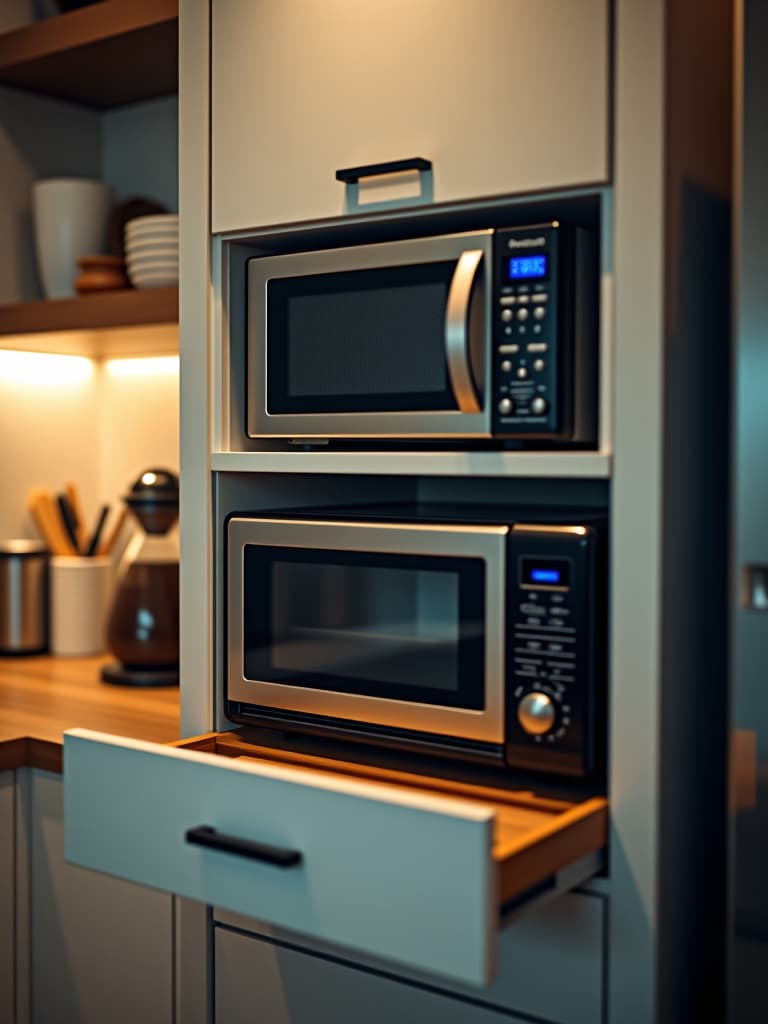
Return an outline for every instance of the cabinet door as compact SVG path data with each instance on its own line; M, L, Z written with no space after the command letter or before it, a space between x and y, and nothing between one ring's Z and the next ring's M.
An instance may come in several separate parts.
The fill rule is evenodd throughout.
M15 1000L14 991L14 923L15 919L14 904L15 873L14 868L14 773L10 771L0 772L0 1021L13 1021Z
M172 899L167 895L64 864L63 786L61 776L30 769L22 776L19 829L25 832L29 866L31 921L30 994L32 1024L167 1024L172 1018Z
M480 1005L478 1001L460 1000L419 987L401 983L388 976L369 972L220 928L215 928L215 1024L364 1024L428 1024L495 1024L524 1019L498 1014Z
M413 204L454 201L607 181L609 53L607 0L426 0L352 4L337 0L213 0L213 229L217 231L300 221L380 208L397 201ZM335 178L336 171L419 156L432 162L432 172L391 176L403 189L384 191L390 180L379 177L346 186Z

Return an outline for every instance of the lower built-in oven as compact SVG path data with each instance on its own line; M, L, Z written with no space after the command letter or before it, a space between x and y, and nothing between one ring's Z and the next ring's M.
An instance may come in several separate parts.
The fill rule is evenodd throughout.
M580 513L555 515L522 510L417 506L333 509L276 513L234 514L226 526L226 711L233 721L291 731L306 731L537 772L588 778L600 770L602 757L604 604L601 518Z

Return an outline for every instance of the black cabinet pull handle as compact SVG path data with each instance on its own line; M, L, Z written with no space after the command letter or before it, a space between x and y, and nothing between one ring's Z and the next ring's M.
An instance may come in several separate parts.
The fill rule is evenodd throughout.
M406 159L337 170L335 175L336 179L347 184L357 183L360 178L382 175L410 170L426 171L432 169L432 161L419 157L414 157Z
M274 846L218 832L210 826L202 825L186 831L185 838L188 843L229 853L270 864L282 868L289 868L300 864L303 859L302 852Z

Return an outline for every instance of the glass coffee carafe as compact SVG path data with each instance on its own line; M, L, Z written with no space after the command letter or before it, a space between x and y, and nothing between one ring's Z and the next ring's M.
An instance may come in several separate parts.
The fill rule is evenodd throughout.
M120 565L113 601L107 623L107 645L120 664L108 664L102 670L102 678L109 683L145 686L177 685L179 681L179 556L176 526L179 506L178 476L168 470L156 468L144 471L123 499L142 529L129 545Z

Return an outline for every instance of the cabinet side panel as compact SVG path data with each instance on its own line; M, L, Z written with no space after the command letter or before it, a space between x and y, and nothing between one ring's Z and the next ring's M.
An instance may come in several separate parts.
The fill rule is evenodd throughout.
M213 723L212 654L211 525L211 488L209 466L210 435L209 322L210 266L209 197L209 6L206 0L186 0L180 7L179 156L180 250L180 422L181 508L180 516L181 672L181 734L186 737L210 730Z
M648 1023L655 1019L656 973L659 717L661 568L660 564L663 438L662 425L663 338L662 321L664 250L663 192L664 0L616 0L615 202L614 206L615 330L614 371L614 472L612 484L610 699L609 797L612 811L610 928L609 1021Z
M31 990L32 1020L37 1024L45 1022L77 1022L81 1024L136 1024L167 1024L172 1018L172 901L170 896L65 864L64 855L63 792L62 777L33 769L30 782L30 876L32 925L31 948Z

